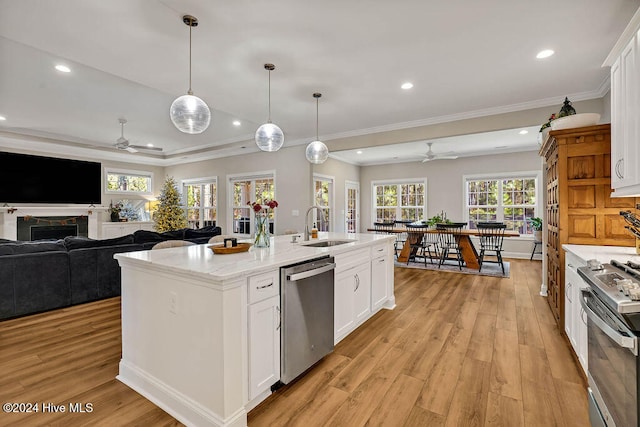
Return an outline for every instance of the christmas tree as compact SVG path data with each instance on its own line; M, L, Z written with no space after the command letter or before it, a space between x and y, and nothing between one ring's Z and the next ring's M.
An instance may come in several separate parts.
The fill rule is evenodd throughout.
M159 198L160 203L154 216L155 226L156 231L162 232L181 229L187 227L187 221L185 212L181 205L181 200L176 183L173 177L167 177Z

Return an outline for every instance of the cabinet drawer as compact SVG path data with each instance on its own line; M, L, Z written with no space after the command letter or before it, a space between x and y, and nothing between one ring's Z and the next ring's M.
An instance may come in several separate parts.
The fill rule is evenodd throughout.
M565 254L565 265L567 269L571 269L573 271L577 274L576 270L578 267L582 267L587 265L586 261L582 259L574 254L570 252L566 251Z
M356 265L360 263L367 262L370 260L370 248L366 248L335 255L336 269L336 273L343 271Z
M390 254L392 250L391 249L392 245L388 242L386 242L382 244L377 244L371 247L371 258L376 258Z
M248 282L249 290L248 294L249 298L249 305L271 297L279 295L279 270L275 270L273 271L249 277Z

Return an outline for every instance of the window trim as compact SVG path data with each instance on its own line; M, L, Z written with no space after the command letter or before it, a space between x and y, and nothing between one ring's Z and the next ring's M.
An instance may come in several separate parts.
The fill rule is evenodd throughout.
M135 195L153 195L154 181L154 173L151 171L146 171L123 169L116 168L104 167L104 190L105 194ZM133 176L149 177L149 186L150 190L146 192L136 191L126 191L108 190L108 174L128 175Z
M543 203L541 183L542 183L542 170L531 170L529 171L501 172L495 173L470 174L462 176L463 213L463 219L468 225L469 221L469 210L467 188L468 181L487 180L501 180L508 179L531 178L535 178L536 193L535 191L536 203L534 206L534 216L541 217L541 213L544 208ZM533 235L523 234L520 237L533 240ZM505 207L500 203L499 208Z
M328 207L329 211L329 232L336 231L335 216L335 203L336 181L334 176L316 173L313 173L312 186L312 199L315 206L315 181L326 181L330 182L331 188ZM313 214L317 223L317 213L315 209Z
M227 188L227 190L226 223L227 230L233 230L233 181L250 180L255 180L267 178L273 179L274 183L274 199L277 200L277 182L276 169L269 170L234 174L227 174L225 177ZM273 234L277 235L277 226L278 208L273 209ZM249 209L250 215L250 230L253 230L253 226L255 220L255 216L253 209ZM254 230L250 234L237 234L240 236L253 236Z
M204 209L215 209L216 213L216 226L219 222L218 218L219 216L218 196L219 192L218 181L218 176L209 176L211 177L194 178L184 179L180 181L181 200L184 207L185 212L188 220L188 210L190 209L184 192L185 186L196 185L200 185L215 184L216 192L216 205L212 207L207 207L199 206L198 208L201 212L200 211L201 216L204 212Z
M371 223L375 222L377 218L376 207L376 197L375 186L382 185L391 185L414 184L424 184L424 205L422 206L423 212L423 218L427 219L428 190L428 179L424 176L419 178L405 178L399 179L377 180L371 181ZM400 208L399 205L396 209Z

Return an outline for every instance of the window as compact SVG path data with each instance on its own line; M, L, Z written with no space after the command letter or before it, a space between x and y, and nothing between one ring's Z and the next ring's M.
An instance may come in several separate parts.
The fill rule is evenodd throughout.
M414 221L424 219L425 215L426 201L425 188L426 190L426 181L416 181L409 182L389 183L373 183L374 207L374 222L401 220L410 220Z
M527 219L536 216L538 210L537 201L537 191L538 173L534 172L526 176L482 177L465 177L466 210L469 228L476 229L476 222L487 221L493 221L504 222L509 230L517 231L521 234L532 234L533 232Z
M191 180L185 180L182 182L183 186L183 198L187 213L188 224L190 228L196 229L208 226L215 226L217 217L217 180L214 176L213 178L206 178Z
M347 181L345 183L345 204L346 208L345 229L346 233L354 233L358 232L359 206L359 183L355 182Z
M333 178L329 177L325 177L318 175L314 175L314 204L320 208L314 211L314 221L319 231L331 231L331 223L333 195Z
M117 193L140 194L151 195L153 187L153 172L137 171L131 171L107 169L105 170L106 178L106 193Z
M275 199L275 180L273 174L270 173L265 175L245 177L231 177L229 182L230 184L230 194L232 198L230 205L232 222L231 228L233 233L240 234L252 234L254 231L253 220L253 211L247 203L254 202L261 204L266 200ZM274 234L275 210L269 209L269 232Z

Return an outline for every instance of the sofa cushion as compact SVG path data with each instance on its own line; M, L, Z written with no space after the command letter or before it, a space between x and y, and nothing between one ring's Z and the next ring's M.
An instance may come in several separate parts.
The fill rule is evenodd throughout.
M194 239L207 238L207 242L209 238L222 234L221 233L221 228L216 226L212 226L208 227L204 227L196 230L190 229L186 229L185 234L185 239Z
M25 242L7 243L1 246L10 246L13 252L12 253L16 255L21 254L27 254L45 252L51 252L58 251L65 252L67 251L64 245L64 240L58 240L56 241L43 241Z
M96 240L84 237L71 236L65 237L64 244L68 251L78 249L100 247L124 245L134 243L134 235L127 235L116 238Z
M185 229L181 229L179 230L169 231L162 233L144 230L139 230L134 233L134 242L137 243L159 242L167 240L183 240L185 235Z
M3 255L12 255L13 253L13 246L15 246L15 244L10 243L8 244L0 244L0 256Z

